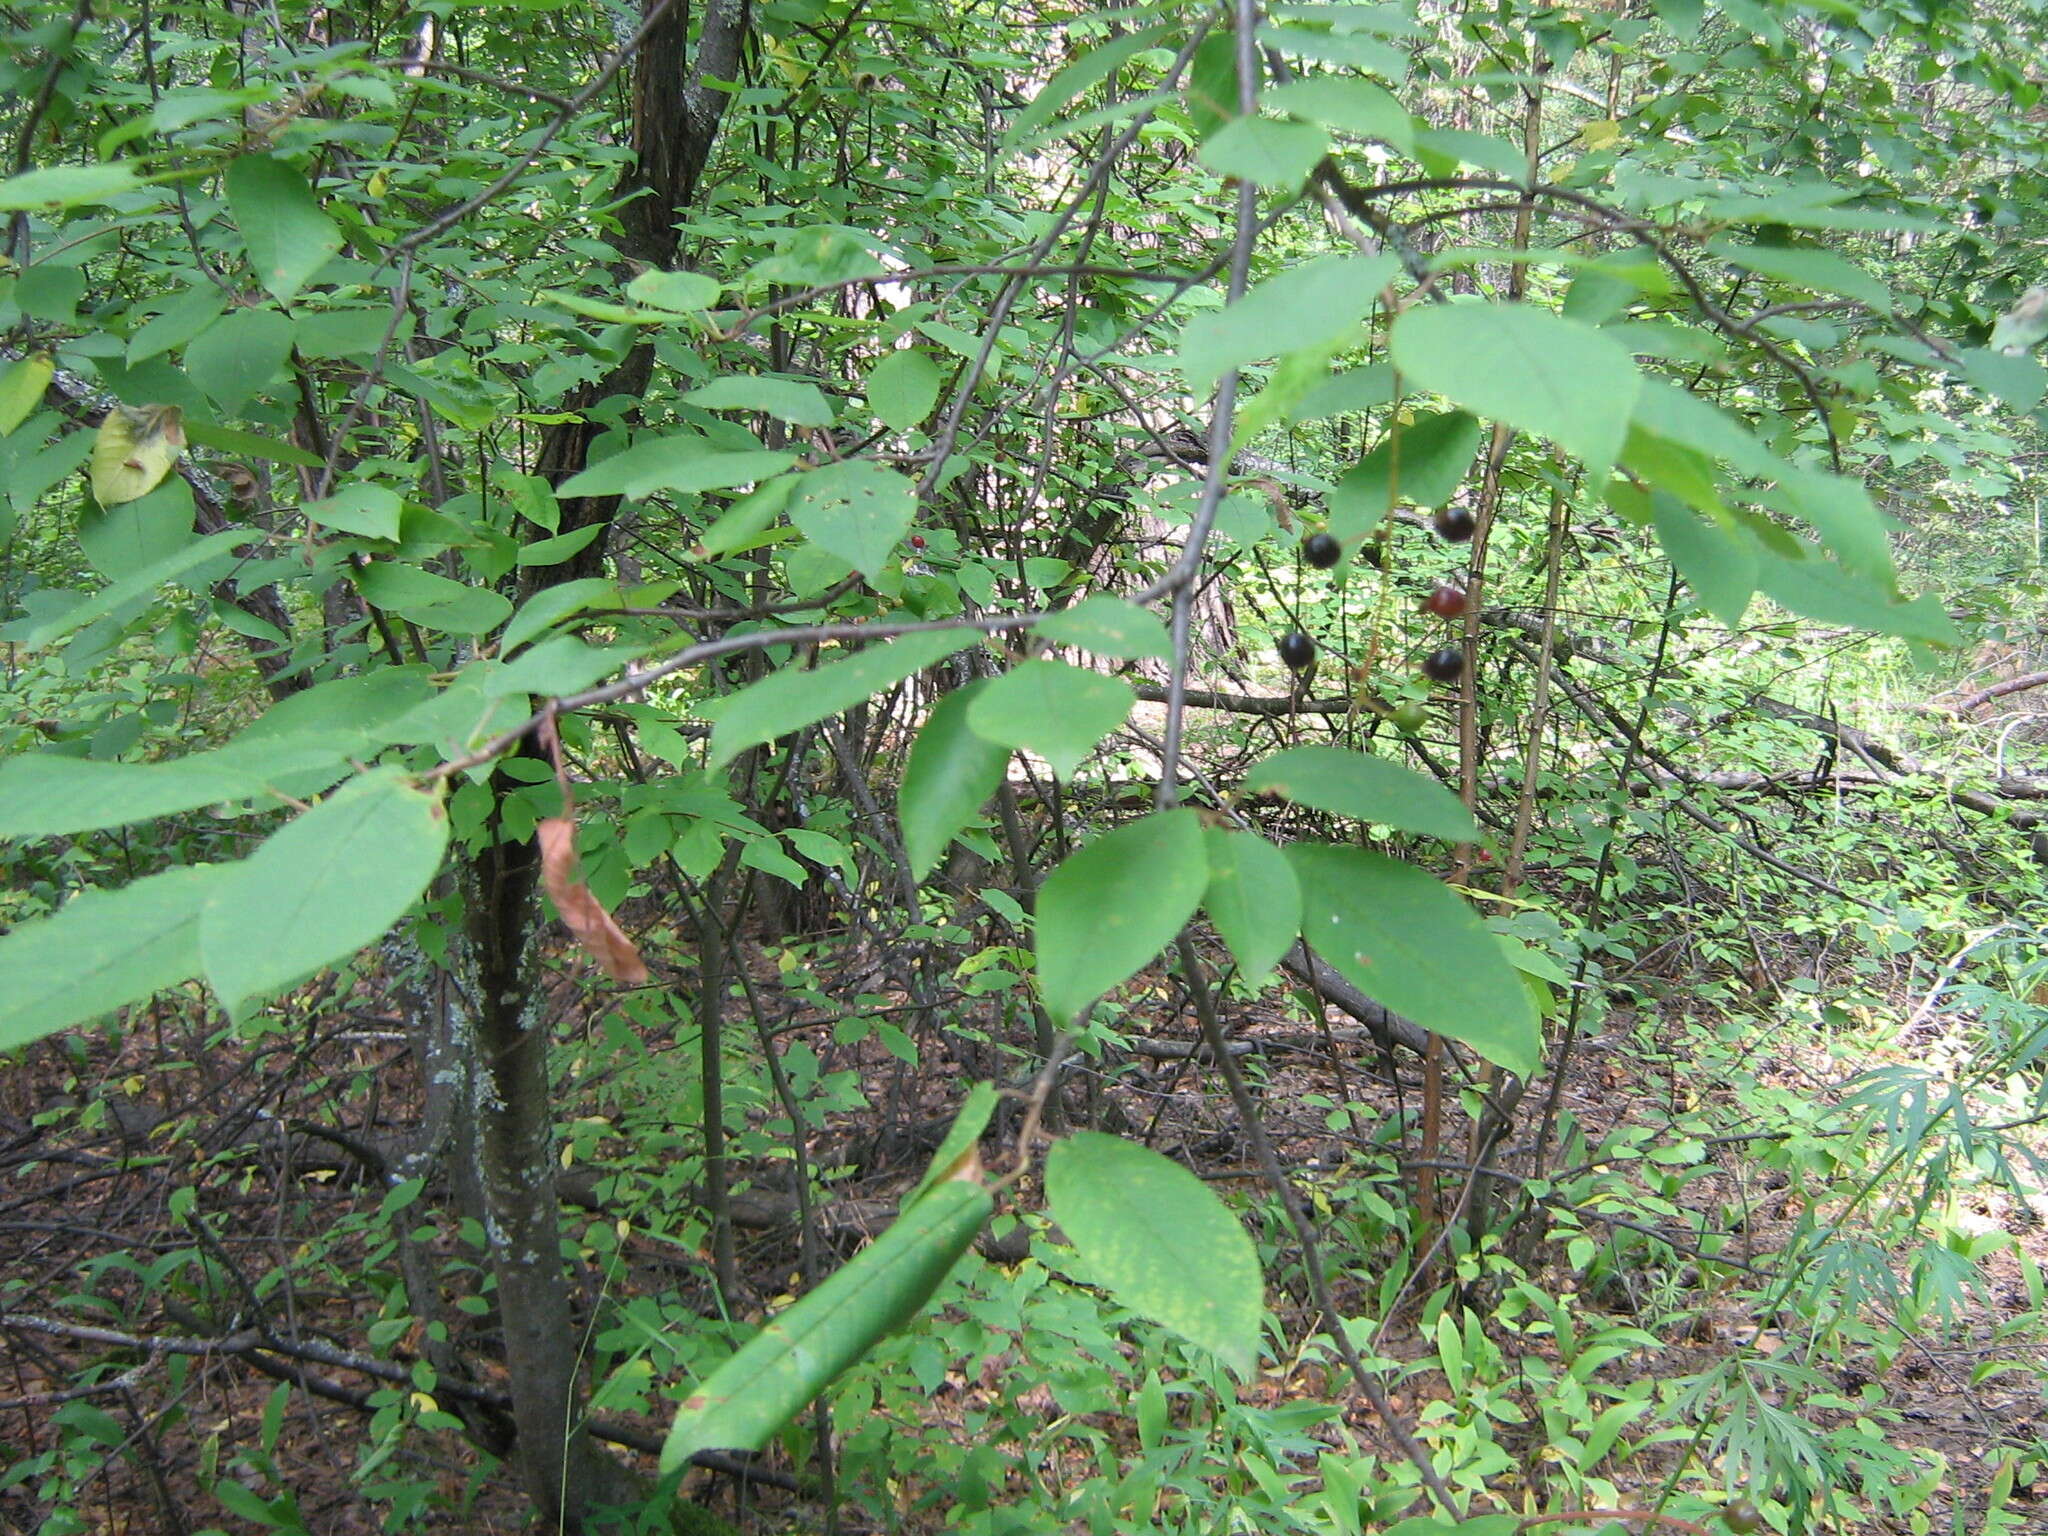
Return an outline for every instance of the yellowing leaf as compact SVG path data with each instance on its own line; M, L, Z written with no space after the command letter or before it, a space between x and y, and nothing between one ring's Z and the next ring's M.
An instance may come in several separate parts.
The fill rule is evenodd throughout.
M1605 119L1588 122L1581 127L1580 139L1587 149L1596 151L1616 144L1621 138L1620 124L1616 120Z
M389 182L388 173L382 168L372 174L366 186L367 193L371 198L380 200L385 196Z
M54 374L54 363L47 354L32 354L14 363L0 378L0 436L11 434L42 400L44 392Z
M185 441L180 408L153 405L140 407L117 406L110 410L98 429L89 469L92 493L102 507L110 507L138 499L159 485L173 468Z

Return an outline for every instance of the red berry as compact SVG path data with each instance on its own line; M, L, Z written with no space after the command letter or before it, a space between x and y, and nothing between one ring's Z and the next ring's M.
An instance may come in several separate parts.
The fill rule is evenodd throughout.
M1432 518L1433 528L1440 537L1451 542L1464 542L1472 538L1476 528L1476 523L1471 513L1462 508L1446 507L1437 511Z
M1438 682L1454 682L1464 674L1464 656L1462 651L1455 647L1445 647L1430 654L1422 663L1422 670L1427 677Z
M1280 657L1287 667L1297 672L1307 667L1315 657L1315 644L1307 635L1299 631L1292 631L1282 636L1277 646Z
M915 550L922 550L926 548L926 539L921 535L913 533L909 537L909 544Z
M1302 551L1307 563L1318 569L1328 569L1335 566L1341 560L1343 552L1341 543L1332 535L1324 530L1311 535L1303 542Z
M1444 618L1454 618L1463 614L1469 605L1468 593L1455 584L1443 583L1436 586L1422 604L1423 611Z

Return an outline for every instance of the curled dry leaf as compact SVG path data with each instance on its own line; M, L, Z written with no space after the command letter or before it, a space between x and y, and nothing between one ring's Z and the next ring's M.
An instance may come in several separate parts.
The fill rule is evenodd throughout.
M644 985L651 976L634 943L627 937L584 884L573 878L576 864L574 820L564 817L542 819L535 830L541 852L543 881L548 894L570 930L612 981L628 985Z
M117 406L108 411L97 432L89 468L92 495L104 509L140 498L161 483L172 469L185 443L181 409L173 405Z

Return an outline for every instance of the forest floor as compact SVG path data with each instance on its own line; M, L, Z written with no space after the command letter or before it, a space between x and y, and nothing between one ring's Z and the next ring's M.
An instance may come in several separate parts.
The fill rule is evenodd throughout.
M368 982L352 1001L302 995L297 1025L236 1046L201 1038L187 1012L162 1006L118 1037L106 1032L41 1044L0 1081L0 1274L11 1278L4 1305L122 1334L200 1338L234 1332L259 1310L269 1326L408 1367L421 1353L417 1326L384 1329L392 1267L376 1214L386 1196L345 1151L298 1128L313 1123L374 1144L402 1138L419 1091L404 1035ZM509 1531L524 1524L524 1502L504 1478L475 1489L478 1459L454 1434L412 1434L379 1473L358 1474L372 1412L408 1389L321 1364L110 1350L109 1341L8 1331L0 1400L0 1527L32 1532L46 1517L37 1490L61 1469L91 1490L85 1528L112 1533L265 1530L254 1509L285 1491L311 1533L389 1530L396 1484L418 1491L418 1528ZM1782 1350L1836 1374L1839 1406L1805 1410L1820 1427L1884 1409L1889 1444L1946 1458L1946 1473L1923 1508L1935 1528L1979 1534L1992 1482L2016 1468L2009 1531L2048 1531L2047 1323L2026 1272L2048 1272L2048 1198L2027 1203L1982 1182L1941 1212L1946 1230L1998 1235L1959 1314L1890 1339L1881 1361L1867 1344L1814 1341L1789 1313L1761 1317L1733 1269L1682 1259L1581 1289L1561 1240L1521 1249L1529 1282L1569 1297L1584 1319L1646 1328L1660 1343L1614 1364L1606 1380L1672 1379L1739 1353L1765 1362ZM1731 1139L1697 1159L1664 1229L1683 1253L1725 1228L1741 1264L1765 1271L1807 1215L1808 1191L1750 1157L1745 1101L1721 1083L1685 1088L1670 1066L1695 1047L1701 1021L1677 1009L1614 1019L1573 1056L1558 1102L1591 1148L1636 1125L1648 1144L1693 1135L1703 1116ZM1385 1127L1417 1113L1424 1084L1412 1060L1389 1065L1346 1017L1307 1020L1286 992L1228 999L1228 1019L1281 1159L1319 1210L1339 1209L1357 1188L1412 1198L1386 1153ZM1226 1188L1257 1192L1257 1167L1212 1070L1172 1051L1195 1037L1170 978L1153 971L1128 987L1122 1044L1083 1066L1063 1088L1065 1117L1145 1140ZM807 1148L812 1168L838 1170L816 1217L843 1254L887 1218L958 1099L960 1073L928 1039L916 1072L876 1036L844 1046L825 1024L780 1039L808 1045L825 1071L858 1072L859 1104L817 1117ZM1899 1047L1783 1028L1733 1048L1757 1087L1825 1103L1855 1052L1870 1066ZM743 1306L787 1294L797 1262L797 1233L765 1162L754 1198L740 1201ZM581 1280L588 1306L668 1293L709 1314L713 1307L703 1263L659 1243L633 1242L608 1278L594 1264ZM813 1526L815 1506L706 1477L706 1496L764 1531ZM1425 1360L1434 1346L1417 1325L1440 1270L1396 1301L1380 1347L1395 1360ZM1269 1372L1242 1386L1248 1402L1350 1393L1342 1377L1309 1369ZM1653 1502L1674 1453L1656 1446L1606 1474L1643 1503ZM1386 1262L1387 1254L1334 1253L1338 1308L1371 1315L1377 1303L1352 1276ZM485 1317L454 1318L479 1389L501 1388ZM1398 1385L1395 1408L1412 1416L1451 1392L1441 1372L1421 1371ZM570 1231L633 1209L579 1177ZM79 1369L97 1359L119 1363L119 1389L69 1397ZM1437 1147L1419 1160L1456 1164L1469 1157L1466 1122L1453 1114ZM253 1495L242 1516L222 1513L214 1476ZM641 1041L652 1059L697 1048L674 1035ZM1916 1522L1873 1513L1862 1530L1908 1535ZM1274 1290L1291 1338L1314 1321ZM954 1409L934 1401L930 1434L954 1433ZM596 995L568 980L558 995L601 1013ZM466 1258L452 1229L432 1244L444 1262ZM1494 1491L1514 1509L1530 1490L1504 1476ZM756 982L775 986L777 960L757 951ZM1543 1348L1541 1338L1500 1334L1507 1352ZM1456 1200L1458 1175L1438 1173L1435 1199ZM1369 1435L1372 1415L1358 1402L1342 1418ZM348 1281L351 1264L386 1277L375 1288ZM657 1442L664 1422L622 1417ZM1595 1234L1605 1219L1597 1206L1576 1213ZM849 1508L842 1529L875 1528ZM572 1099L565 1120L600 1109ZM283 1393L280 1374L313 1388Z

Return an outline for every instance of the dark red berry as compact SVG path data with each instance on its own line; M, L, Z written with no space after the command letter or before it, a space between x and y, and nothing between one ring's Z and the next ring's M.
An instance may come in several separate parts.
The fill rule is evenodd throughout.
M1443 583L1436 586L1422 604L1423 611L1442 618L1454 618L1463 614L1469 605L1468 595L1463 588L1451 583Z
M1299 631L1291 631L1281 637L1278 643L1278 650L1280 657L1287 667L1298 672L1305 668L1313 661L1315 654L1315 644L1307 635Z
M1432 524L1436 533L1445 540L1452 542L1464 542L1472 538L1477 525L1470 512L1458 507L1446 507L1440 509L1433 515Z
M1745 1497L1737 1499L1725 1506L1721 1513L1721 1520L1728 1530L1744 1536L1759 1530L1763 1523L1760 1512L1752 1500Z
M922 550L926 548L926 539L921 535L912 533L909 537L909 544L915 550Z
M1447 683L1457 681L1464 673L1464 654L1459 648L1445 647L1430 654L1422 663L1422 670L1427 677L1435 681Z
M1333 568L1341 559L1343 554L1342 545L1334 536L1325 531L1320 531L1310 535L1302 544L1303 555L1308 564L1319 569Z

